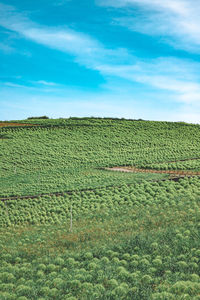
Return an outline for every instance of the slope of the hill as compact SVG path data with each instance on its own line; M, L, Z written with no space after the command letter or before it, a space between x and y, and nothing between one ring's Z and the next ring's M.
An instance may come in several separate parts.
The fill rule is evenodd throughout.
M8 126L0 128L0 261L0 300L7 300L119 300L123 299L148 300L199 300L200 288L200 181L198 176L182 178L176 181L159 179L167 178L168 174L138 173L127 173L108 171L108 167L133 166L133 170L169 170L173 173L177 170L199 171L200 145L200 126L181 123L156 122L89 118L85 119L72 119L62 120L29 120L17 121L18 124L29 124L28 126ZM38 195L45 192L49 195L26 197L13 200L8 196L15 195ZM10 199L3 201L6 196Z
M107 171L100 169L105 167L133 165L131 166L143 166L185 159L200 157L200 134L199 125L195 125L180 123L121 120L86 118L81 119L71 118L72 119L44 120L33 120L21 121L21 123L37 124L40 126L30 127L13 127L0 127L0 167L0 196L23 195L35 195L43 193L47 193L115 185L134 182L135 180L160 178L168 175L127 174L121 174Z

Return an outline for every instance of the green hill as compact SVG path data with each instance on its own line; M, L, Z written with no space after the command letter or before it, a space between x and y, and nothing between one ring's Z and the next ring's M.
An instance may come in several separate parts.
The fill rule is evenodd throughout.
M159 122L113 119L84 118L54 119L32 119L12 122L12 126L0 126L0 198L0 299L5 300L84 299L110 299L163 300L200 299L200 181L198 176L191 176L193 171L200 171L200 134L199 125L181 123ZM189 170L191 175L173 180L168 174L112 172L104 169L112 166L133 166L139 169L172 170ZM29 126L15 126L15 122Z

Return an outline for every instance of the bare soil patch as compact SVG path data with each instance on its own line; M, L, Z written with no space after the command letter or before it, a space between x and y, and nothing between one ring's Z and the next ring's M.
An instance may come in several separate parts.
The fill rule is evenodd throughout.
M105 168L105 170L115 171L126 172L143 173L154 173L165 174L169 174L179 176L184 176L182 175L189 176L196 176L200 175L200 172L187 171L175 170L162 170L146 169L134 168L136 167L121 166L123 167L119 167Z
M11 127L9 126L13 127L18 126L16 127L23 126L38 126L35 124L29 124L25 123L27 124L23 123L16 123L12 122L14 123L10 122L0 122L0 127Z

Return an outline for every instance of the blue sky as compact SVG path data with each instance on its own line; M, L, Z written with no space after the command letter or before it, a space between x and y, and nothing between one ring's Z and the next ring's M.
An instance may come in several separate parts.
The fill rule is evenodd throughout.
M150 120L185 121L200 124L200 2L188 0L77 0L42 0L38 1L12 0L4 0L0 5L0 120L22 119L32 116L47 115L51 117L88 116L138 118Z

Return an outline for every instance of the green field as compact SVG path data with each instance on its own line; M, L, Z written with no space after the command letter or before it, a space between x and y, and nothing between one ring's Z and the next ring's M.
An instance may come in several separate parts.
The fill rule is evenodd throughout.
M33 299L37 300L52 299L86 299L142 299L165 300L200 299L200 178L196 176L186 177L170 181L170 175L154 173L128 173L108 171L103 168L117 166L132 166L143 169L200 171L200 126L192 124L133 120L86 118L71 118L67 119L39 119L15 121L24 124L35 124L39 126L12 126L0 127L0 209L0 300L15 299L20 300Z

